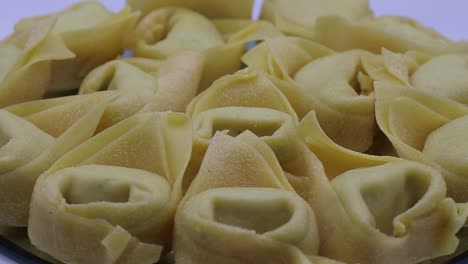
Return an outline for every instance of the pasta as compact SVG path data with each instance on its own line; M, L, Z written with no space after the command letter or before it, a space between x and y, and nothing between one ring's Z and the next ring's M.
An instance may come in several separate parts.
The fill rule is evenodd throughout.
M325 261L325 258L317 257L318 237L313 213L304 201L296 195L284 174L273 152L266 143L248 130L235 138L220 132L216 133L212 139L197 175L190 187L177 211L174 244L176 262L207 263L255 263L262 262L281 263L285 260L289 263L311 263L309 259Z
M372 69L369 74L374 80L394 82L439 96L448 98L466 104L468 101L465 89L467 81L465 77L465 67L466 59L464 55L460 54L450 54L434 56L427 54L413 51L402 54L398 53L394 53L384 48L382 51L382 56L371 55L363 58L363 63L370 65L366 68Z
M364 0L351 1L341 0L325 0L327 1L317 0L312 1L308 0L266 0L263 6L262 14L262 18L272 21L280 30L287 34L299 36L307 38L313 38L314 34L316 20L321 17L334 15L353 20L358 20L372 15L372 11L370 10L368 1Z
M42 98L50 83L51 75L51 65L52 61L65 60L75 56L65 45L61 39L51 34L51 29L55 22L50 20L38 23L31 28L32 34L28 35L21 45L14 45L4 41L0 43L0 107L6 107L15 104L40 99ZM32 87L29 82L36 84Z
M127 6L115 14L98 2L81 2L59 12L19 20L10 36L0 41L0 251L3 238L52 263L102 264L342 264L346 263L385 264L445 263L467 250L468 204L468 136L468 112L467 41L456 42L410 18L395 16L374 16L368 0L265 0L260 10L253 0L127 0Z
M67 262L90 263L152 263L159 259L162 248L170 245L172 219L181 196L181 177L189 160L191 145L191 125L185 115L172 113L146 113L136 115L106 130L77 147L54 164L48 171L41 175L35 188L31 205L28 233L33 245L55 257ZM55 233L54 237L50 237L49 233Z
M302 117L311 110L315 110L320 123L322 127L329 137L340 145L353 150L364 152L368 150L372 144L375 131L373 86L371 77L367 75L366 65L362 63L362 57L371 53L360 50L353 50L340 53L333 53L322 46L312 42L302 41L292 38L281 38L268 41L252 50L244 56L244 61L251 67L263 69L275 78L286 95L300 117ZM268 60L268 65L264 60L266 56Z
M281 190L265 188L218 188L203 192L193 197L178 210L175 229L175 262L180 263L293 263L311 263L304 254L316 254L318 247L318 237L313 213L307 203L294 193Z
M195 95L198 89L202 70L202 61L197 55L191 54L181 55L163 61L140 58L133 58L111 61L95 69L86 77L81 86L80 90L80 94L86 94L105 89L112 90L118 90L121 94L106 110L98 131L101 131L113 125L138 112L162 112L167 111L184 112L189 103Z
M31 102L13 106L0 111L0 119L2 130L2 141L0 171L0 206L2 213L0 219L1 225L16 226L27 226L29 206L33 189L37 178L53 164L60 157L94 135L95 131L106 106L113 97L110 93L82 97L76 101L66 102L70 99L56 99Z
M264 22L254 22L243 20L229 20L225 19L211 20L204 16L191 10L180 8L161 8L153 11L144 17L139 23L128 41L136 56L157 59L162 59L186 52L195 52L204 58L204 71L200 86L203 91L217 79L224 75L233 73L240 69L241 63L240 59L248 42L262 39L280 34L273 26ZM221 55L224 60L218 60Z
M297 148L299 158L283 166L296 190L311 206L316 214L319 235L326 238L320 242L319 252L322 256L350 263L416 263L423 260L452 253L458 245L458 240L455 235L463 226L467 218L467 204L457 204L450 198L446 198L444 181L440 173L431 168L415 162L405 161L394 161L376 166L351 170L337 176L330 181L326 176L319 161L311 151L300 144Z
M135 24L138 18L139 14L126 9L116 14L112 14L102 5L96 2L84 2L76 4L61 12L44 16L23 19L16 24L15 31L10 37L5 40L7 44L18 46L22 46L27 39L37 31L34 25L38 23L45 23L49 21L54 21L51 32L61 39L66 48L74 54L74 57L69 56L62 60L54 61L51 66L51 79L45 90L52 92L77 89L85 75L99 65L116 57L123 51L123 37L128 34Z
M198 172L201 164L211 140L219 130L232 136L236 136L248 130L254 133L271 147L275 154L281 161L288 160L290 156L288 145L295 140L295 123L293 118L287 114L272 109L249 107L225 107L207 110L196 115L193 119L194 131L193 146L191 160L186 171L184 176L183 187L184 193Z
M281 91L263 72L255 70L251 68L247 68L236 72L235 74L225 76L217 80L213 85L193 99L186 110L187 114L192 117L202 112L210 109L235 106L242 107L248 107L267 108L290 114L298 124L298 118L287 99Z
M459 202L467 202L466 188L468 181L465 175L452 165L458 160L459 156L464 150L460 145L463 140L457 143L461 135L455 136L459 133L451 129L463 127L463 117L468 114L468 108L463 105L447 99L437 97L417 90L387 82L378 82L376 86L376 115L379 126L390 140L401 157L425 163L440 170L444 176L448 189L448 195ZM437 150L450 151L441 153L435 156ZM435 142L442 137L445 139L441 142ZM439 159L444 155L451 158Z
M392 16L385 16L374 18L368 18L358 22L353 22L341 17L333 16L319 18L316 23L315 34L313 39L333 49L342 51L352 49L362 49L377 53L384 47L395 52L406 52L412 50L426 52L432 54L439 54L457 51L455 44L433 30L424 27L415 21L407 18Z
M199 0L195 1L187 0L164 0L155 2L150 0L127 0L127 3L133 8L147 14L156 9L167 7L181 7L193 10L210 18L234 18L249 19L254 2L253 0L240 0L235 2L235 3L229 0Z

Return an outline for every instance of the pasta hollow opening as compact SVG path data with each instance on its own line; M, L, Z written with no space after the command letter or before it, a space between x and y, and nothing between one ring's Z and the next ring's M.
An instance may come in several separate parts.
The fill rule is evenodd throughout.
M216 131L227 131L228 135L235 137L247 130L251 131L254 134L259 137L271 136L282 126L283 122L271 121L264 121L260 124L254 120L241 120L221 119L213 120L213 125L212 130L213 132L212 137Z
M73 205L104 202L117 203L124 203L129 202L130 196L130 187L128 183L116 182L110 178L96 179L82 179L78 177L72 177L62 188L62 194L68 204Z
M431 182L427 177L425 177L416 171L407 171L404 175L400 175L400 179L401 183L395 189L391 186L384 184L368 186L364 186L361 190L362 196L372 215L374 216L376 228L388 235L393 235L393 220L399 215L412 208L425 194L428 190Z
M231 200L224 199L214 202L214 217L215 221L224 224L254 231L259 234L263 234L274 230L286 224L292 218L293 212L289 205L282 201L270 201L266 203L263 201L249 201L248 203L240 202L236 200Z

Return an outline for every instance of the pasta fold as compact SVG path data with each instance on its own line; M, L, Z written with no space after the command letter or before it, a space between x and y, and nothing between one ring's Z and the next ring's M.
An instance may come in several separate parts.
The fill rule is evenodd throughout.
M105 62L115 58L123 51L124 38L134 26L139 16L139 12L131 12L129 8L123 10L116 14L111 13L101 4L97 2L84 2L73 5L64 11L48 15L23 19L16 24L14 33L5 42L20 47L30 35L34 35L36 30L34 25L45 21L54 20L55 22L51 30L52 33L62 40L66 47L75 55L73 59L62 60L53 62L51 67L51 81L46 90L53 93L76 89L79 87L82 80L91 70Z
M448 190L448 196L459 202L468 202L466 191L468 180L464 172L459 169L467 164L463 160L464 151L463 144L463 136L458 129L464 129L465 117L468 113L468 108L463 105L441 97L437 97L427 93L388 82L376 82L376 115L379 126L393 144L400 157L424 163L436 168L444 175ZM445 151L439 153L436 151Z
M280 89L268 78L266 74L261 71L256 70L252 68L246 68L235 73L235 74L222 77L206 90L201 93L192 100L188 106L186 111L189 116L194 117L200 113L210 109L228 107L246 107L267 108L286 113L292 116L297 124L298 118L294 110Z
M50 169L40 176L35 188L31 205L28 233L33 245L56 258L67 262L86 263L133 263L137 261L144 263L153 263L159 259L162 249L170 245L173 220L176 208L182 196L181 189L182 176L190 157L191 143L191 125L189 120L184 114L168 113L146 113L133 116L102 132L79 146L59 160ZM51 232L56 235L50 237Z
M80 97L77 101L65 102L69 99L55 100L57 99L36 101L12 106L1 111L2 148L0 150L1 159L0 170L0 208L2 212L0 219L0 224L11 226L26 226L28 221L29 209L32 194L35 183L40 174L44 172L57 160L74 148L94 135L105 108L114 97L110 93Z
M237 136L247 130L253 133L266 143L274 152L280 162L291 158L289 144L295 140L295 123L293 118L288 114L271 109L250 107L225 107L207 110L196 115L193 119L194 133L192 155L190 162L184 176L183 188L185 192L199 170L207 149L212 139L218 131L225 133L232 136Z

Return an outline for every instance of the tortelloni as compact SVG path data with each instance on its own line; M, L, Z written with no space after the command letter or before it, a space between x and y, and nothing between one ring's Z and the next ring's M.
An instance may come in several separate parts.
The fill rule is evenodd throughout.
M39 249L62 261L74 263L153 263L159 259L163 248L170 245L173 220L176 208L181 198L181 182L183 173L190 157L191 141L191 122L185 115L173 113L145 113L133 116L104 131L77 147L55 163L50 169L40 176L34 190L31 205L28 233L32 243Z
M37 30L34 26L38 23L47 23L49 20L54 22L51 29L51 33L61 40L70 51L75 55L73 59L69 56L67 60L53 61L51 71L52 76L50 84L47 87L47 91L52 93L70 90L77 89L85 75L99 65L116 57L123 51L124 38L134 26L139 16L139 12L132 12L127 8L116 14L112 14L102 5L97 2L84 2L76 4L61 12L43 16L23 19L16 24L14 33L4 41L5 43L20 47L24 45L30 37L35 35Z
M162 112L166 111L185 112L187 106L196 94L198 89L203 67L201 58L197 55L193 54L177 55L166 60L156 60L140 58L133 58L111 61L93 70L84 80L80 89L80 94L87 94L103 90L118 90L121 94L106 110L103 118L98 130L100 131L117 123L138 112Z
M224 107L207 110L196 115L193 119L194 132L193 145L191 160L184 176L183 187L184 193L199 170L201 164L211 140L218 130L232 136L237 136L247 130L253 133L269 145L275 153L280 162L288 160L292 158L289 145L294 141L296 136L295 123L293 117L287 114L273 109L249 107Z
M439 54L451 52L456 52L461 49L454 43L434 30L423 26L417 22L409 18L394 16L384 16L373 18L367 18L357 22L350 21L346 18L335 16L330 16L317 19L314 35L312 39L336 50L362 49L377 53L384 47L395 52L406 52L412 50L426 52L432 54Z
M446 187L442 176L438 171L428 166L411 161L398 160L366 168L359 168L347 171L335 177L331 181L327 178L319 161L311 151L303 145L298 148L298 159L283 166L297 192L308 202L315 212L319 234L321 238L319 251L321 256L349 263L417 263L424 260L453 253L459 244L456 234L463 226L468 216L468 204L455 204L451 198L446 198Z
M145 16L139 23L131 36L128 40L128 44L136 56L157 59L163 59L186 52L195 52L204 58L204 70L201 82L201 90L206 89L217 79L227 74L232 74L241 68L241 58L248 42L263 39L267 37L277 36L281 35L271 24L264 22L244 20L227 19L211 20L204 16L189 9L170 7L157 9Z
M368 70L363 62L363 57L372 53L360 50L353 50L340 53L334 53L330 50L316 43L292 38L278 38L269 40L257 46L243 57L244 62L251 67L266 71L286 96L289 100L300 118L306 115L309 111L314 110L323 129L330 138L341 146L357 151L364 152L368 150L372 144L376 126L374 112L373 79L367 74Z
M51 75L51 65L52 61L67 59L74 57L73 53L69 51L61 39L51 33L51 29L54 25L54 21L44 21L35 25L30 29L35 33L26 36L22 45L16 45L6 42L0 42L0 108L6 107L15 104L40 99L42 98L50 83Z
M451 100L413 89L388 82L376 82L376 113L378 125L391 141L399 155L404 158L421 162L435 167L444 175L448 190L448 195L459 202L468 202L468 195L466 191L468 187L468 176L463 168L467 163L465 159L467 152L465 145L466 140L463 132L466 127L466 117L468 113L468 107Z
M37 178L57 160L69 151L93 136L99 123L105 108L111 100L115 97L111 91L83 97L73 100L66 98L37 101L12 106L0 111L1 134L0 163L0 210L4 213L0 214L0 225L17 226L26 226L28 221L29 206L33 189Z
M219 131L212 139L197 175L176 212L174 247L176 262L207 263L308 263L310 258L319 263L326 260L317 256L319 243L314 215L312 211L300 197L296 195L283 172L273 150L262 140L248 130L234 138Z
M178 209L175 227L175 263L192 263L197 264L222 263L237 264L252 263L284 263L297 264L322 263L320 262L310 262L306 254L316 255L318 248L318 235L314 214L306 202L295 193L282 190L266 188L236 188L221 188L209 190L196 195Z
M359 20L365 17L372 16L372 11L370 10L368 0L362 0L351 1L343 0L288 0L266 0L264 3L261 17L274 23L279 29L287 34L299 36L307 38L313 38L314 34L314 29L316 21L319 17L334 15L354 20Z

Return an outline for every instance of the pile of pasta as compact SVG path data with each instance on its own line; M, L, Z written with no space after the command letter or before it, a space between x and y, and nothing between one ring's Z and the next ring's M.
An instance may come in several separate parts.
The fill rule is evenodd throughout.
M128 7L114 14L97 2L81 2L59 13L20 20L11 35L0 43L0 226L25 227L32 246L64 263L156 263L172 253L175 263L208 264L278 263L297 264L367 263L372 264L417 263L467 250L459 238L466 237L468 203L468 42L454 42L408 18L392 16L374 17L367 0L265 0L260 21L250 20L254 0L128 0Z

